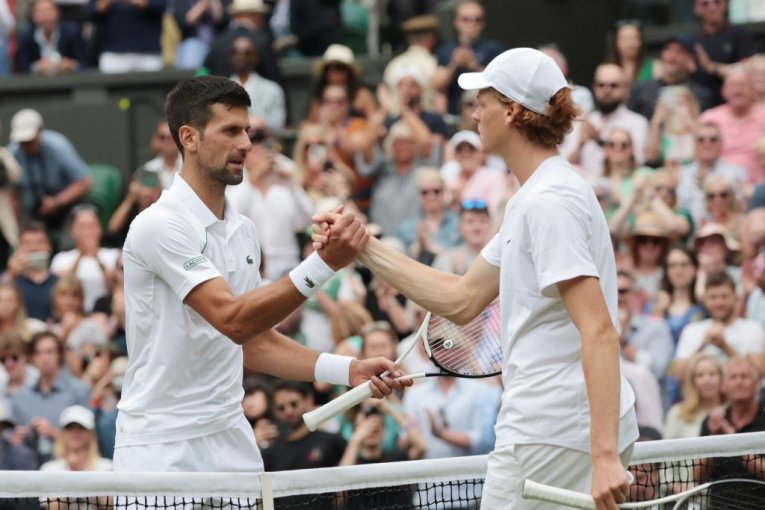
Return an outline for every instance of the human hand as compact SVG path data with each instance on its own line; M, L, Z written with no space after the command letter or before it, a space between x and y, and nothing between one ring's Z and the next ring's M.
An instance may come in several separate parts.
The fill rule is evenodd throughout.
M441 438L442 437L445 426L440 418L436 414L434 411L427 407L425 410L429 422L432 435L437 438Z
M370 236L357 217L350 213L342 213L342 204L333 212L318 214L313 217L314 226L312 238L314 242L314 247L321 257L333 270L337 270L348 265L354 260L358 253L365 248Z
M708 329L704 337L704 343L709 345L713 345L723 350L726 344L724 334L724 325L719 322L714 322Z
M597 510L619 510L617 505L626 501L628 492L628 478L619 458L615 453L607 456L599 458L593 458L593 470L591 494L594 500Z
M354 429L351 441L356 441L360 443L365 439L371 434L377 430L379 423L376 419L365 416L357 423Z
M52 425L50 421L45 418L41 417L36 417L31 419L29 423L30 427L35 430L38 435L47 437L51 438L55 438L57 433L57 429Z
M25 272L29 267L29 256L27 252L18 249L9 259L6 268L7 271L12 278Z
M47 195L42 197L38 211L42 216L50 216L58 210L58 204L57 200L53 197Z
M266 448L278 437L279 433L277 426L274 423L267 419L264 418L257 421L253 429L259 448Z
M408 379L401 381L394 380L405 375L395 363L387 358L378 357L361 360L353 360L350 366L350 384L355 387L370 380L370 387L375 398L382 398L383 396L390 395L394 390L398 391L404 388L412 385L412 380ZM379 376L385 372L389 372L386 376L382 377Z

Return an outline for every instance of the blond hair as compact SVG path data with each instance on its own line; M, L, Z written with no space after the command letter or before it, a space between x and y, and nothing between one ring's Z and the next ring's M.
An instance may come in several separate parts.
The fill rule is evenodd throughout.
M718 371L720 378L720 386L719 395L720 403L724 403L726 399L722 389L722 382L724 375L724 369L717 357L709 353L702 352L694 355L689 360L684 377L682 388L683 401L679 405L679 414L680 418L689 423L693 422L701 408L701 399L694 382L695 371L700 362L707 360L712 361Z

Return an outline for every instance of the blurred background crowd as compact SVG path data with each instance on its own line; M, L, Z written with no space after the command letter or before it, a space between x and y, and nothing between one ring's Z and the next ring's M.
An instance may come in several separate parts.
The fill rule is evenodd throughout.
M482 152L473 116L477 95L457 88L458 74L481 69L507 45L482 33L491 10L476 1L388 2L390 49L380 83L368 83L358 57L368 39L353 32L351 20L368 25L375 17L363 2L304 0L60 0L0 0L0 73L59 75L89 69L118 73L160 70L169 66L231 77L252 96L250 141L244 182L227 190L233 206L256 223L263 252L262 274L268 282L282 277L310 253L310 216L343 205L365 219L370 232L395 248L442 271L463 274L497 229L519 184L500 158ZM765 20L763 3L727 0L678 0L695 28L666 34L655 53L646 49L640 20L618 21L591 78L571 84L582 113L559 150L591 184L610 226L617 261L622 369L636 391L638 418L646 438L674 438L741 431L751 423L729 425L724 416L726 402L759 398L760 376L765 367L765 63L762 43L739 22ZM116 410L127 362L121 247L132 219L169 187L182 162L166 122L157 122L149 145L154 156L124 178L114 167L86 163L67 135L49 128L38 110L23 107L3 121L11 143L0 152L0 469L109 470L114 443ZM340 394L341 388L276 380L247 373L243 408L254 429L268 471L488 453L501 392L500 380L427 379L391 399L368 402L312 433L303 426L300 415ZM294 340L319 351L396 358L423 318L424 311L361 266L348 266L277 328ZM287 60L310 58L313 66L312 98L306 111L290 111L280 68ZM570 76L565 48L552 42L541 47ZM430 360L420 351L403 366L409 372L428 371ZM747 359L747 369L731 380L725 365L731 359ZM454 35L443 38L444 23Z

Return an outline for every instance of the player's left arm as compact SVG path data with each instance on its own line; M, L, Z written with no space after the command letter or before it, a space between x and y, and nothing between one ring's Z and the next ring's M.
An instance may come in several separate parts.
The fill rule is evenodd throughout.
M627 494L627 478L619 457L618 446L620 403L620 393L619 336L611 319L598 279L591 276L581 276L558 283L557 288L570 315L582 338L582 361L590 407L591 451L593 466L592 493L598 509L616 509L615 503L625 502Z
M273 329L269 329L243 344L244 364L247 369L290 380L315 381L315 368L319 353L303 346ZM400 390L411 385L411 381L398 382L393 379L405 375L393 362L385 358L378 357L364 360L352 360L349 370L349 381L353 387L371 379L374 397L388 395L394 390ZM387 370L391 375L382 379L377 376Z

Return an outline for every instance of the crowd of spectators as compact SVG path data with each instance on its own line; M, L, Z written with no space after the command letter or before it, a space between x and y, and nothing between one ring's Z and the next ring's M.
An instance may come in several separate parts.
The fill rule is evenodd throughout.
M743 410L721 407L742 399L725 373L727 363L758 385L765 366L765 56L745 28L727 22L727 0L690 0L700 23L696 32L667 36L656 59L645 56L639 23L621 22L589 84L571 84L582 113L559 150L591 184L609 224L617 261L622 368L637 394L638 420L646 435L674 438L750 430L758 422ZM430 14L411 17L402 24L407 46L387 64L381 84L368 89L352 49L339 43L336 12L319 1L193 0L175 2L174 20L180 29L176 65L229 76L246 88L252 99L250 140L244 183L227 189L230 204L257 224L263 256L261 271L266 281L281 278L312 250L309 234L311 214L342 205L362 216L372 234L423 263L451 273L464 274L497 229L519 184L500 158L482 152L474 118L477 94L458 90L457 75L481 69L505 47L483 36L486 13L480 2L460 1L454 11L455 39L438 44L439 20ZM156 157L138 168L110 218L103 219L88 197L94 181L87 165L63 134L47 129L40 113L24 108L9 119L11 146L0 150L0 469L110 469L116 414L127 360L121 247L131 220L169 188L182 162L166 122L157 123L150 145ZM342 388L274 380L247 373L243 408L254 430L268 471L486 453L492 448L501 381L431 378L394 397L361 405L313 433L302 424L301 414L335 397ZM97 0L64 9L52 0L32 0L27 26L18 25L15 71L42 73L72 72L92 65L94 42L102 72L160 68L165 0ZM424 311L360 265L346 267L277 328L295 340L320 351L395 359L421 322ZM316 89L308 112L292 112L297 138L290 153L279 135L287 122L285 94L277 59L293 55L316 56ZM415 352L403 367L410 372L428 371L430 362L424 352ZM569 75L564 48L549 43L541 48ZM93 30L90 42L81 39L85 26Z

